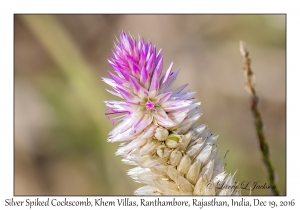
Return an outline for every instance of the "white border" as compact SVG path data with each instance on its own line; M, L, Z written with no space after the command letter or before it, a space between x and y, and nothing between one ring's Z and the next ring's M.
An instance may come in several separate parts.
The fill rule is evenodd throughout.
M0 27L1 31L0 46L1 46L0 55L2 65L0 72L0 94L1 98L0 121L1 141L0 152L1 156L0 161L1 170L0 193L0 205L2 210L5 203L4 199L13 198L13 69L13 14L18 13L125 13L224 13L287 13L287 120L287 196L275 198L273 197L244 197L249 200L256 198L267 201L272 200L280 201L279 200L287 201L296 198L297 193L300 188L298 177L299 167L298 156L300 151L298 133L299 110L300 105L299 100L299 60L299 13L296 9L298 5L290 2L289 3L270 1L247 1L245 2L237 1L160 1L154 0L142 3L138 0L126 1L62 1L55 0L47 2L43 1L22 1L2 1L1 6L1 10ZM84 200L86 197L67 197L71 200ZM34 199L34 197L14 197L18 200ZM122 197L104 197L107 199L116 199ZM140 197L132 197L130 198L138 201ZM299 206L299 198L296 202L296 206ZM230 200L231 198L223 198L220 199ZM58 197L59 200L65 197ZM90 199L95 199L95 197L90 197ZM191 200L193 198L189 197L187 199ZM79 209L89 209L87 207ZM209 196L204 199L210 199Z

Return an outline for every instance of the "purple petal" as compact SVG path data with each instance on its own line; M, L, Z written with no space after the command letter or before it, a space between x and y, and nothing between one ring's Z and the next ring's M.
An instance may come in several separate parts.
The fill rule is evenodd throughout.
M124 31L122 34L121 40L123 48L124 49L128 52L131 51L131 47L129 42L128 39L127 35Z
M155 60L155 56L153 53L150 58L147 62L146 69L149 75L151 75L153 71L154 61L155 63L154 58Z
M170 86L171 88L171 86L176 79L179 73L180 69L176 70L174 73L173 71L169 78L167 78L166 82L161 85L160 93L161 92L167 91Z
M169 99L172 94L172 92L166 92L168 93L161 94L156 97L157 101L162 104L163 103L164 103Z
M108 71L108 73L113 80L119 85L121 85L127 82L127 81L115 75Z
M118 84L113 80L108 78L102 77L101 76L102 80L103 81L112 87L114 87L114 88L118 87Z
M132 86L134 93L137 95L141 98L148 96L148 91L143 87L141 85L135 78L131 77L130 80L130 82Z
M151 53L152 43L147 43L146 45L145 52L146 56L147 54L146 59L146 60L150 60L149 59L151 55Z
M133 52L133 56L132 54L133 59L137 64L139 60L139 53L137 48L135 45ZM135 44L136 46L136 43Z
M152 77L151 84L149 90L149 97L153 97L157 95L159 87L159 76L157 72L158 71L155 71Z
M126 101L133 101L135 97L133 96L135 95L133 95L127 91L121 88L117 87L116 88L116 89L122 96L125 100Z
M122 95L116 92L106 89L106 91L112 94L121 98L122 98Z
M161 57L160 60L159 59L156 65L156 67L154 71L156 71L159 77L160 77L161 73L162 73L163 63L163 57Z
M161 51L162 53L162 49L161 48L157 54L156 59L157 61L161 59L160 58L162 57Z
M186 104L182 104L175 107L176 106L172 107L166 108L164 109L167 110L171 112L181 111L188 110L190 111L193 110L200 105L200 102L196 103L191 102L191 104L190 105Z
M188 100L169 100L167 101L161 105L164 110L168 112L173 111L174 111L190 106L192 102Z
M157 108L157 112L153 115L158 124L164 127L168 128L172 127L176 125L168 116L164 110L165 109L163 109L159 107Z
M174 94L172 95L172 99L176 99L187 100L194 99L194 96L196 92L182 92L180 93Z
M138 134L142 131L153 121L153 117L152 115L144 114L143 114L141 118L137 120L135 120L135 122L132 128L132 134Z
M129 80L132 86L134 93L137 94L141 88L141 85L135 80L137 79L135 79L131 77L130 76Z
M165 83L166 83L167 80L170 76L172 72L172 70L173 62L172 62L167 70L163 76L160 83L161 85Z
M140 56L139 65L140 67L144 67L146 62L146 57L145 53L141 50L140 52Z
M177 88L172 91L173 92L172 96L173 95L180 93L188 84L189 83L185 84Z
M143 138L147 139L152 138L154 134L157 127L156 125L152 124L150 124L144 131L142 137Z
M144 85L143 86L147 89L149 88L150 80L148 73L145 67L143 67L141 71L140 83Z
M139 76L140 71L139 66L135 63L133 59L129 57L127 57L127 59L129 66L131 70L132 75L138 78Z

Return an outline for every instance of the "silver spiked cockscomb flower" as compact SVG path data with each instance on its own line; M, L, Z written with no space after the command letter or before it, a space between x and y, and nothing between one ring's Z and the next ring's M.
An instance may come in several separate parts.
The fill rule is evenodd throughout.
M119 121L121 122L109 133L108 142L122 142L116 154L122 156L122 161L127 164L138 166L127 172L135 181L146 185L133 192L137 195L235 195L240 193L232 176L224 171L223 159L218 159L217 147L215 143L217 136L211 133L206 125L196 125L196 122L201 115L201 110L197 107L201 104L194 98L195 92L183 91L187 84L172 90L172 85L178 76L179 70L173 72L172 63L163 74L163 57L161 51L156 52L156 46L143 40L137 40L123 32L114 47L113 56L107 60L116 73L107 72L111 78L101 78L114 89L106 91L121 98L121 101L105 101L107 106L106 115L117 115L109 118L114 124Z

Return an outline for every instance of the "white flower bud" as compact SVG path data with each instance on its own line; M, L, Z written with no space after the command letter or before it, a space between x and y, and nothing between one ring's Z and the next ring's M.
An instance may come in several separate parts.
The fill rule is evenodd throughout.
M162 158L167 158L167 159L169 158L172 151L172 150L164 145L161 145L157 147L157 155Z
M178 145L177 141L171 140L167 139L169 140L166 140L166 145L170 148L176 148Z
M205 195L205 188L208 187L213 187L213 188L216 186L210 186L214 184L212 183L211 182L208 186L207 184L209 184L205 182L202 178L203 177L200 177L197 182L194 189L193 195Z
M207 181L210 181L211 180L214 167L214 160L211 160L206 166L202 168L200 175L204 177L203 178Z
M180 135L173 134L169 135L165 142L166 146L170 148L174 148L178 147L184 137L185 136L181 135Z
M192 184L196 184L197 181L199 177L199 174L201 166L201 162L198 160L196 160L190 167L190 168L187 173L186 175L186 179L192 183Z
M206 145L201 151L197 157L196 158L197 160L201 160L199 161L204 165L206 165L208 163L211 153L212 149L212 145Z
M161 142L154 140L150 140L140 149L139 153L141 156L148 155L149 155L153 154L156 150L156 149L161 143Z
M186 179L182 176L180 174L176 169L171 166L168 166L167 174L170 179L171 179L178 185L179 189L181 189L184 194L188 193L192 193L193 191L193 185Z
M180 173L184 175L185 174L186 174L190 166L192 161L191 162L191 158L187 155L184 155L179 164L177 168L177 169Z
M186 151L186 154L190 156L192 160L199 154L204 145L204 142L202 142L202 138L200 138L192 142L193 144L190 145ZM201 144L200 142L201 140Z
M167 139L166 142L165 141L167 147L172 148L176 148L178 145L178 139Z
M162 127L158 127L155 131L155 135L154 135L155 137L158 141L162 141L166 140L169 134L169 131L166 129Z
M181 151L185 151L187 147L191 140L192 136L192 132L188 132L185 136L184 134L184 138L183 138L179 147L180 152Z
M174 166L178 166L182 157L182 153L177 150L175 150L171 153L170 157L169 162L170 160L170 164Z

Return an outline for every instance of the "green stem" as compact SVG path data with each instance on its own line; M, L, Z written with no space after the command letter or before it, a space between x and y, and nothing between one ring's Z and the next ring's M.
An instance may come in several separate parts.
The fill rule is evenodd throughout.
M257 134L259 141L260 148L263 158L264 165L265 165L267 169L269 182L271 187L271 192L272 190L273 195L279 195L279 193L276 187L275 182L275 171L271 163L269 155L269 149L263 130L263 123L260 112L259 111L257 106L258 102L258 98L257 96L253 96L252 101L251 110L254 120Z
M267 168L269 183L270 184L273 195L279 195L279 192L275 184L275 171L271 163L269 155L269 147L266 140L263 130L263 121L260 112L258 108L258 103L259 99L257 95L256 96L256 91L254 87L253 73L252 70L250 66L251 61L248 50L247 50L244 42L240 42L240 49L241 53L244 58L244 72L246 83L246 88L251 97L251 111L254 119L256 131L258 137L260 148L263 158L263 162L266 168Z

